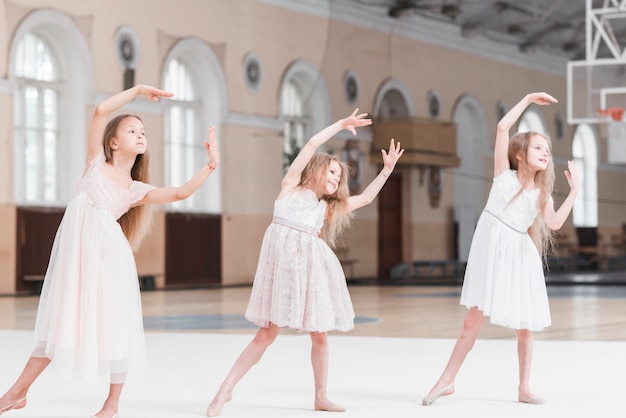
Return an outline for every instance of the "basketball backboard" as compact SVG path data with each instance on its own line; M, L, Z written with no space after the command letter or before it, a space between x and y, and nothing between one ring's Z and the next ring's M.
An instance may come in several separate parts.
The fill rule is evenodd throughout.
M614 119L619 112L611 112L607 110L626 109L626 45L621 45L615 34L623 32L626 25L626 0L586 0L586 59L579 61L569 61L567 67L567 119L569 124L592 123L604 123Z

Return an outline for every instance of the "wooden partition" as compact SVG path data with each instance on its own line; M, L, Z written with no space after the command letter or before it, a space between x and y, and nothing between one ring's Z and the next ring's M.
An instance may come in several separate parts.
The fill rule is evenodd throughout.
M165 280L165 287L198 286L213 284L221 284L222 261L221 250L221 215L216 215L185 213L168 213L166 217Z

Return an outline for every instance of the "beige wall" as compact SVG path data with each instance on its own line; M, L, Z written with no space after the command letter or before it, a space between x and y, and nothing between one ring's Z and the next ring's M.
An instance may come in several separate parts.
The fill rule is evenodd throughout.
M220 124L221 168L223 283L228 285L252 282L262 236L270 220L282 173L281 132L265 127L244 126L230 122L232 114L275 120L279 115L279 91L285 72L295 60L304 60L318 68L326 85L332 122L349 114L355 107L344 99L342 78L347 69L357 72L360 82L360 97L358 105L362 111L372 112L381 86L391 78L405 86L418 116L427 116L427 91L435 89L441 99L441 119L452 120L458 99L470 94L482 107L489 136L483 162L485 179L492 176L492 151L497 120L496 103L501 99L510 109L525 92L546 90L561 100L558 105L540 108L549 129L554 135L554 117L557 111L564 116L566 108L565 66L561 75L511 64L464 51L428 44L403 35L389 24L379 31L337 19L328 19L252 0L151 0L149 8L145 0L120 0L100 1L60 0L54 2L54 10L63 14L79 28L90 51L93 91L86 92L85 117L89 121L91 110L98 97L116 92L122 87L123 72L116 58L113 41L116 29L122 25L130 26L139 37L140 57L136 72L136 82L160 85L165 57L176 42L189 37L201 39L209 45L220 62L226 84L225 119L211 122ZM452 257L452 213L454 209L454 176L450 170L444 171L442 197L438 208L430 207L426 183L420 184L418 168L402 168L404 181L403 221L405 225L404 256L406 260ZM0 241L0 293L11 293L15 271L15 210L12 186L12 94L0 84L0 218L2 226ZM624 207L626 174L624 167L607 167L605 139L600 139L599 218L602 231L617 231L626 220ZM344 238L352 257L360 260L354 269L357 276L373 277L377 270L377 202L357 212L353 225ZM7 85L11 41L20 21L31 12L51 5L48 0L14 0L0 3L0 81ZM157 206L152 234L136 256L140 274L162 274L164 270L164 209ZM149 131L152 160L151 168L152 184L163 185L163 122L158 107L142 115ZM553 143L557 167L557 191L566 192L567 185L562 174L565 161L571 158L572 127L566 126L565 139ZM250 51L259 57L263 67L263 82L258 90L250 91L244 82L243 59ZM363 128L361 147L365 153L364 186L375 176L379 168L370 163L370 132ZM327 149L341 150L344 138L329 141ZM479 192L486 199L490 184L486 182ZM614 206L606 201L623 202ZM565 228L572 228L570 217Z

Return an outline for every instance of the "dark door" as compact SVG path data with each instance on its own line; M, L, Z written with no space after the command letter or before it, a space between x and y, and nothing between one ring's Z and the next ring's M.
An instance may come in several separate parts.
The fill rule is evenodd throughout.
M16 266L16 292L36 292L46 272L54 239L64 213L64 208L49 208L17 207Z
M166 245L165 286L189 286L221 283L221 215L194 214L182 213L167 213L166 218Z
M402 261L402 182L402 177L400 173L396 173L391 175L379 194L378 199L378 278L383 281L389 278L391 268L396 264Z

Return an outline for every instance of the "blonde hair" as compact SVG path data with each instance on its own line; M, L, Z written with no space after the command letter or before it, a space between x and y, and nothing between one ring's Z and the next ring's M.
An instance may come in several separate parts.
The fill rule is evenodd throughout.
M532 137L539 136L543 138L547 141L550 154L550 158L547 166L545 170L536 171L532 180L539 189L540 193L538 201L539 212L528 232L540 254L544 257L551 253L555 246L555 239L552 231L547 225L543 216L543 209L548 202L553 191L555 176L554 166L551 152L552 150L550 137L541 133L531 131L516 134L511 137L508 150L508 157L511 168L518 171L523 179L522 185L531 180L532 173L529 168L527 162L527 152ZM511 200L515 199L518 195L522 193L523 186L518 193Z
M138 249L143 239L146 235L149 229L151 221L151 210L150 205L141 205L132 208L120 217L118 221L131 246L134 251ZM103 138L103 144L105 159L108 164L112 161L113 153L111 146L111 140L116 137L117 131L120 124L124 119L131 117L135 118L142 122L141 118L135 115L129 114L122 114L110 120L105 127ZM149 154L147 149L145 153L137 155L133 166L131 170L131 176L133 180L149 183Z
M350 224L353 214L347 211L347 199L350 195L348 184L348 173L349 167L335 156L327 153L317 152L312 157L305 167L302 173L299 185L310 188L327 203L326 223L322 231L322 238L330 245L334 247L337 238ZM337 190L331 195L327 195L325 191L326 177L328 168L333 161L337 162L341 168L341 173Z

